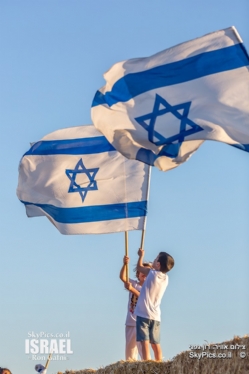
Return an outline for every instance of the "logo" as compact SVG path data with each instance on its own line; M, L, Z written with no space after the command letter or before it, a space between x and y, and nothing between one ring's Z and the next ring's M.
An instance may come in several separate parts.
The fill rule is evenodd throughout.
M66 334L60 333L46 333L44 332L36 333L32 331L28 333L28 337L25 341L25 354L29 355L29 360L46 360L49 353L53 354L51 360L69 360L69 357L67 355L73 354L71 343L70 334L68 331Z

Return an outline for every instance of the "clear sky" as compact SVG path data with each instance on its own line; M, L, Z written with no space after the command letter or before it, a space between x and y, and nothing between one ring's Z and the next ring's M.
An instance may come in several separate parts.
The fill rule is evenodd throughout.
M0 58L1 188L1 234L0 241L1 259L0 366L8 366L14 374L32 373L36 364L45 362L30 360L24 345L29 332L63 333L70 332L73 353L67 362L52 361L48 373L70 369L96 368L124 359L124 326L128 295L118 277L124 253L124 234L77 236L62 236L46 218L27 219L24 207L16 197L19 160L28 149L30 143L57 129L91 123L90 108L94 94L104 83L102 75L114 63L128 58L145 57L177 44L232 25L236 27L249 50L248 0L233 1L215 0L203 1L195 0L119 1L61 0L11 1L1 0L0 5ZM159 251L165 250L173 255L176 266L169 275L169 284L162 303L162 345L164 359L170 359L193 344L208 342L220 342L249 332L249 277L248 273L249 253L249 154L221 143L206 142L188 162L176 169L166 173L153 169L145 246L147 260L153 260ZM129 236L131 264L136 264L141 232L131 232Z

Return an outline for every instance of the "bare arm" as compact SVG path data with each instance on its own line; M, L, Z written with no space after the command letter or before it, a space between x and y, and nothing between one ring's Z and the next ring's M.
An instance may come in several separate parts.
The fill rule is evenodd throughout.
M140 293L137 289L134 288L130 282L125 282L125 288L131 292L138 297L139 297Z
M120 271L120 276L119 276L122 282L123 281L124 283L129 280L126 279L126 266L129 262L129 257L125 256L124 255L123 261L123 265Z
M138 271L144 274L144 275L148 275L149 271L150 273L150 268L146 267L143 266L144 252L145 251L140 248L138 251L138 255L137 270Z

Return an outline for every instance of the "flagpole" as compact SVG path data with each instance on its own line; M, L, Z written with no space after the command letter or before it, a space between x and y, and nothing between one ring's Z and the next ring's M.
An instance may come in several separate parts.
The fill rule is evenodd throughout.
M144 247L144 241L146 229L146 227L145 229L147 221L147 217L146 215L144 222L144 227L142 231L140 247L142 250ZM148 179L148 184L147 189L146 198L147 204L148 202L150 188L151 172L151 166L149 166Z
M125 231L125 256L129 257L128 256L128 231ZM126 280L128 283L129 279L129 271L128 264L126 264Z
M145 232L147 230L143 229L142 231L141 242L140 247L142 250L144 246L144 242Z
M48 357L47 361L45 365L45 369L47 369L49 365L50 361L52 357L52 353L50 353Z

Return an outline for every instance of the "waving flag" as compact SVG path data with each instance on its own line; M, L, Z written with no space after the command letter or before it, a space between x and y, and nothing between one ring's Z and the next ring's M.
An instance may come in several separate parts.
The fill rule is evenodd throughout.
M127 60L116 64L104 75L107 84L96 93L92 106L92 119L95 127L103 133L114 147L128 158L139 160L165 171L177 166L183 162L206 140L220 141L249 152L249 58L236 29L231 27L173 47L150 57Z
M116 151L103 135L92 126L81 126L56 131L44 137L41 141L34 143L28 152L24 154L19 167L19 179L17 191L17 195L26 208L26 212L29 217L40 216L46 216L58 229L63 234L74 234L105 233L143 229L147 210L147 202L149 171L149 166L133 160L129 160Z

